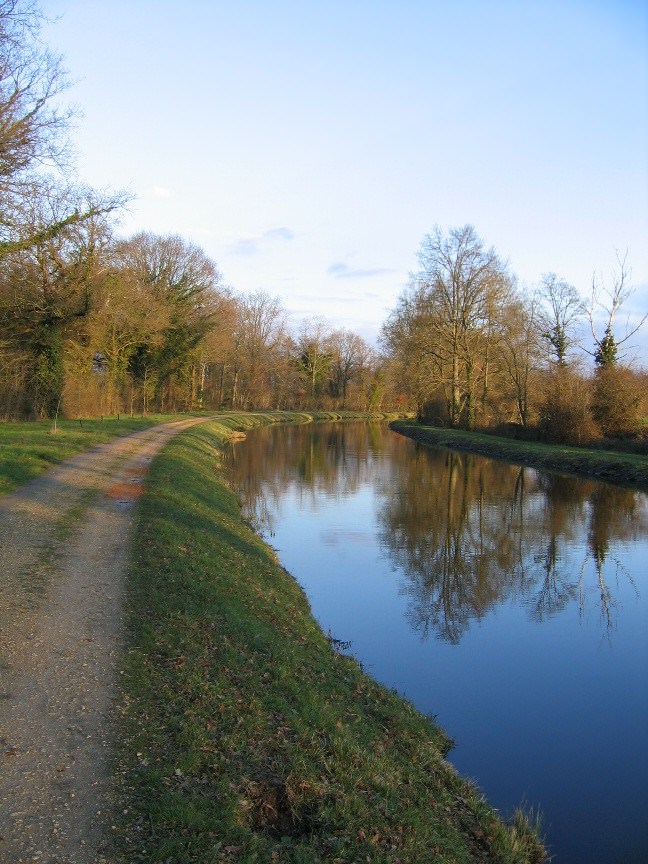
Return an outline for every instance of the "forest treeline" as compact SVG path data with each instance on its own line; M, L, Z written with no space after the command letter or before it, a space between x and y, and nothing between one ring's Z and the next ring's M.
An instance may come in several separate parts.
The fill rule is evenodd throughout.
M199 246L177 235L159 236L146 231L124 238L116 229L127 195L89 189L78 181L68 155L71 116L59 107L67 82L62 62L40 42L41 14L33 4L17 0L0 0L0 417L8 419L233 408L411 409L427 421L469 428L502 428L555 440L582 442L600 436L634 435L641 431L646 375L625 365L622 356L636 327L619 335L616 328L618 313L631 294L627 261L621 257L611 282L594 281L590 305L586 307L575 288L554 274L546 274L537 288L522 290L495 250L486 248L472 226L434 231L422 240L418 269L386 321L378 350L354 333L313 317L294 330L280 300L262 291L246 296L225 285L217 266ZM583 322L590 324L591 344L582 346ZM595 362L582 362L588 350Z
M214 263L197 246L179 237L140 233L125 240L113 237L107 217L93 216L29 248L4 257L0 279L0 329L2 364L0 395L3 417L89 416L103 414L189 411L223 407L242 409L299 408L311 405L368 410L379 407L383 396L381 359L356 333L329 328L322 320L305 321L299 333L291 334L281 302L263 292L242 296L225 287Z
M644 370L634 369L624 360L632 351L631 341L648 316L644 315L619 333L617 324L623 307L633 294L626 255L617 255L616 269L608 280L593 277L589 302L585 302L575 287L553 273L546 273L535 288L522 288L494 249L486 247L471 225L444 231L437 227L423 239L419 254L419 268L384 325L383 344L389 358L392 377L400 381L422 419L438 425L499 430L556 442L583 443L602 437L613 438L635 436L643 432L648 379Z
M179 236L157 236L145 231L127 239L116 234L116 223L128 196L90 189L79 182L69 158L70 113L61 110L61 95L68 85L61 61L40 42L41 12L28 0L0 0L0 418L41 418L55 415L82 416L124 412L182 411L225 406L237 408L294 408L316 404L340 408L379 408L383 395L383 358L357 335L316 320L304 322L299 332L290 332L287 314L279 300L262 291L246 297L225 286L217 266L201 248Z

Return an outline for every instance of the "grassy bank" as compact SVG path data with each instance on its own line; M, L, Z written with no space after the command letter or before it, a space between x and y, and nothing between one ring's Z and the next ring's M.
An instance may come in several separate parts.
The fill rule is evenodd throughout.
M114 438L147 428L158 423L179 419L180 415L152 415L145 417L112 417L77 420L58 420L55 432L53 420L30 422L0 422L0 495L5 494L63 461L90 447L104 443Z
M599 449L591 449L533 442L523 442L481 433L424 426L412 420L396 420L389 425L392 429L425 444L442 446L543 469L576 474L631 487L648 490L648 457L628 452L615 452Z
M318 628L301 589L279 564L273 551L242 521L237 501L220 476L221 445L234 430L247 429L275 418L232 415L182 433L154 462L138 512L129 585L128 649L125 660L120 725L122 748L116 772L121 815L119 859L125 862L201 862L280 862L286 864L385 862L400 864L459 862L529 862L542 860L542 851L521 818L515 827L505 827L475 788L459 777L442 756L450 744L443 732L408 703L368 678L353 659L341 655Z

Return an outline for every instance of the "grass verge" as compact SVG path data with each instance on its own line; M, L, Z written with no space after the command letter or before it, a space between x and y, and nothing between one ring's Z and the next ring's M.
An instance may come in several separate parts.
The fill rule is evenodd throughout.
M118 861L216 864L220 862L306 864L493 862L520 864L545 860L535 832L521 817L506 827L476 789L457 774L444 758L450 743L444 733L406 701L374 682L352 658L341 655L317 626L301 588L279 564L274 553L242 520L236 497L219 476L222 443L237 430L272 421L272 417L230 416L185 432L169 444L153 464L138 511L129 581L128 646L125 659L119 735L122 742L116 773L120 813Z
M488 434L425 426L410 420L397 420L390 423L390 428L421 443L475 453L537 468L575 474L634 488L648 489L648 457L632 453L583 448L533 442L522 442Z
M114 438L138 431L163 422L180 419L181 415L151 415L144 417L124 417L119 419L111 417L76 420L58 420L56 433L51 420L31 422L0 422L0 495L5 494L48 470L55 465L90 447L104 443Z

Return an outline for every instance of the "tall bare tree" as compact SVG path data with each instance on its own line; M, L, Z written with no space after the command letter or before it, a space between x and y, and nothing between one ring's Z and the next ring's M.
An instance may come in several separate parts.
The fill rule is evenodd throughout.
M648 319L648 313L644 314L635 325L631 325L628 318L622 335L615 331L617 317L623 306L633 294L635 289L630 283L631 271L628 265L628 251L624 255L616 254L616 267L611 279L607 281L600 275L594 275L592 281L591 299L588 314L594 349L591 353L597 365L601 367L614 365L619 358L619 349L633 337ZM597 329L597 319L602 319L602 325Z
M237 320L234 328L231 351L228 364L230 372L230 401L234 407L269 407L272 402L273 380L278 370L277 366L286 337L286 313L278 297L273 297L263 290L239 298Z
M550 360L559 366L566 366L568 350L576 344L575 328L578 322L583 317L585 310L583 302L575 287L553 273L545 273L541 279L539 293L542 305L538 320L542 336L549 349Z
M510 389L515 407L515 421L524 426L529 426L533 414L532 385L540 368L542 354L539 334L539 299L537 293L528 296L521 294L509 304L500 326L499 355L501 359L504 381L504 394Z
M330 369L332 358L332 353L330 341L331 333L330 325L323 317L315 317L302 322L297 342L299 364L308 383L311 404L315 404L320 385Z
M330 376L330 384L333 397L339 401L339 407L346 408L349 389L349 386L353 380L358 378L367 364L371 354L370 346L357 334L345 328L332 331L329 341L331 355Z
M474 426L479 400L487 387L490 370L490 343L492 338L494 317L508 301L513 286L505 265L493 249L487 249L470 224L444 234L438 226L423 240L419 254L420 268L385 330L387 345L400 351L406 345L419 376L422 370L429 376L427 393L442 392L446 403L448 421L453 425Z
M69 182L69 161L68 132L73 111L61 107L61 95L69 84L60 57L48 49L39 38L44 18L37 5L29 0L0 0L0 257L27 249L38 243L46 243L61 231L103 211L106 202L73 200L71 196L58 195L59 201L65 200L68 206L49 211L49 219L45 219L46 207L40 210L41 219L34 221L33 201L51 196L52 186L58 187L62 181ZM121 203L121 195L109 203L109 210Z

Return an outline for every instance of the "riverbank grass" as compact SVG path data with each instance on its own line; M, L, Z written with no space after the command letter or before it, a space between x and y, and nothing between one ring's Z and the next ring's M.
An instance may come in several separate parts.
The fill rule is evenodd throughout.
M55 428L53 420L26 422L0 422L0 495L7 493L69 458L89 448L106 442L114 438L144 429L157 424L175 419L180 419L180 415L149 415L145 417L110 417L74 420L58 419Z
M529 826L505 826L472 785L460 778L443 757L450 743L445 734L410 704L367 677L354 659L341 654L313 620L304 593L278 562L273 551L243 522L235 496L221 477L221 448L231 433L256 424L248 414L195 427L175 439L153 463L144 497L139 501L129 582L128 647L124 664L119 734L122 744L116 772L120 819L117 829L120 862L307 864L494 862L506 864L543 861L543 849Z
M390 428L421 443L475 453L515 463L542 469L579 475L635 488L648 489L648 456L633 453L513 440L489 434L452 429L425 426L412 420L396 420L390 423Z

